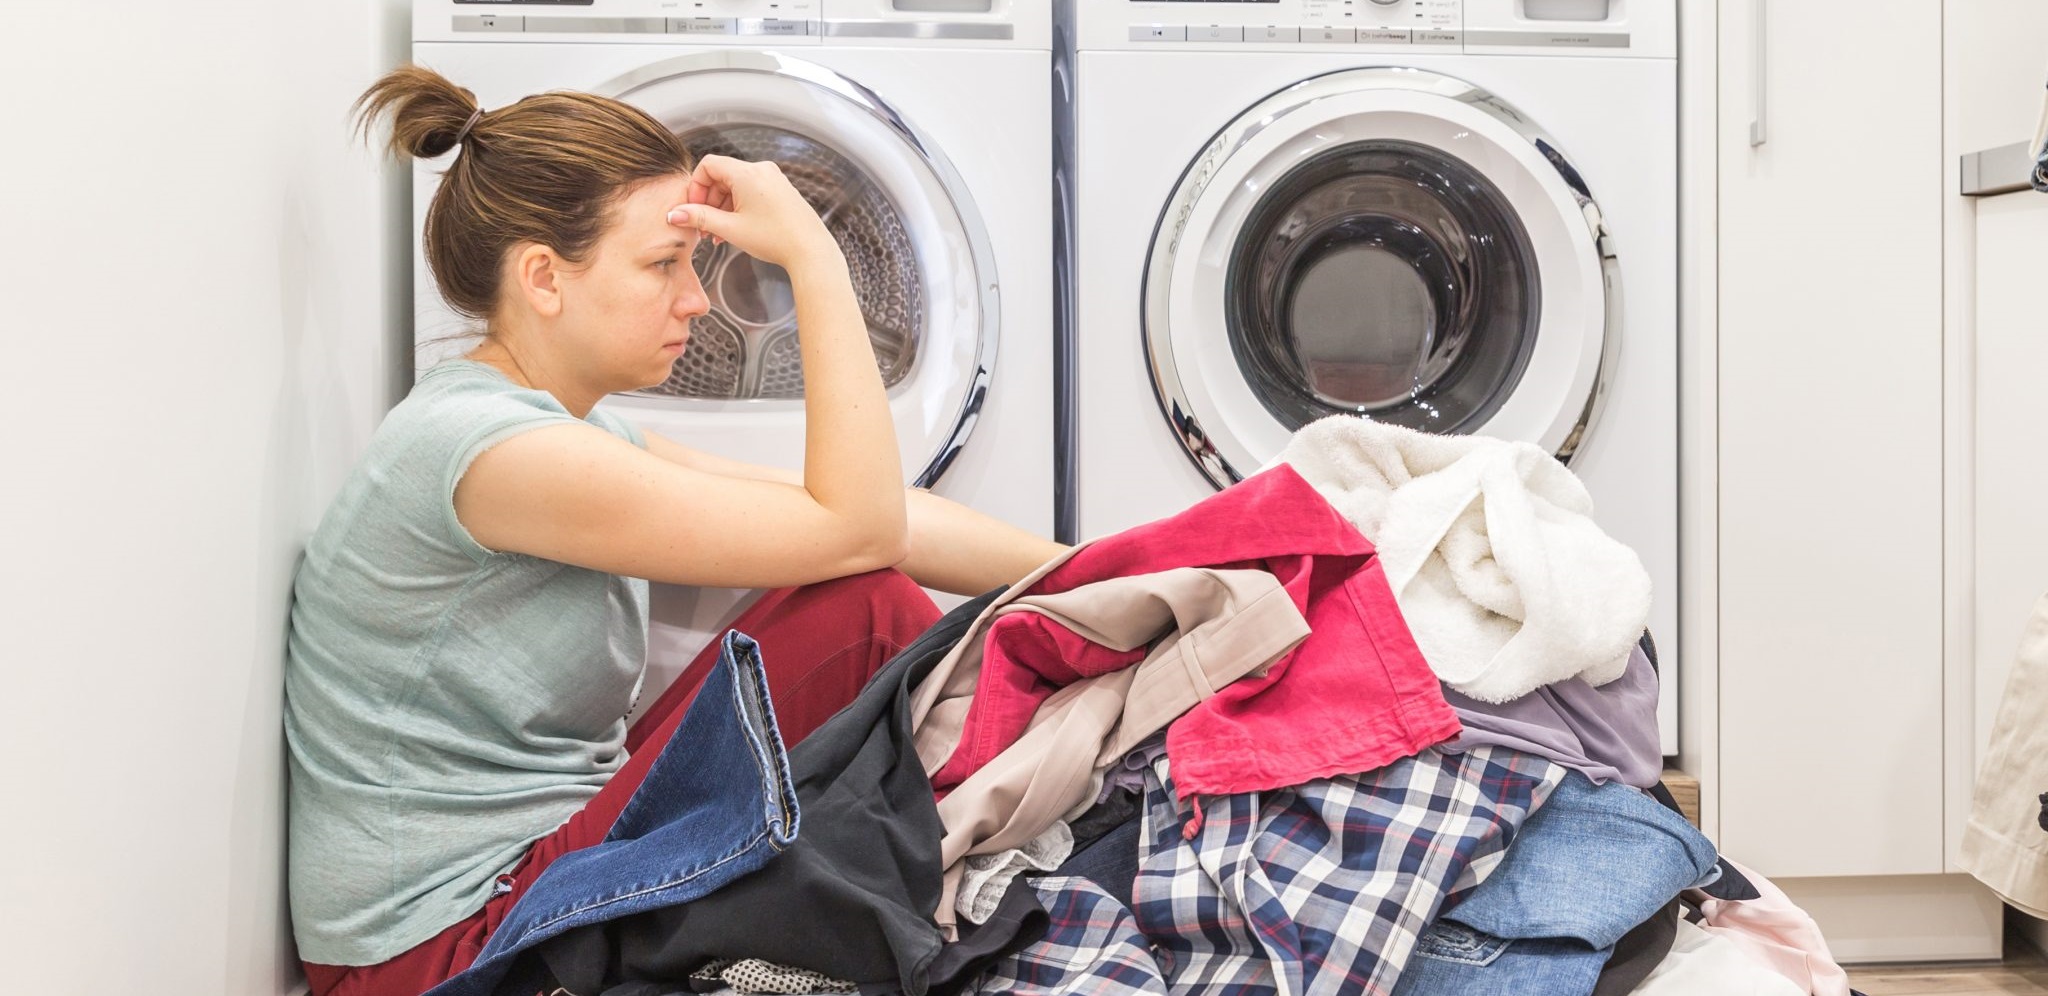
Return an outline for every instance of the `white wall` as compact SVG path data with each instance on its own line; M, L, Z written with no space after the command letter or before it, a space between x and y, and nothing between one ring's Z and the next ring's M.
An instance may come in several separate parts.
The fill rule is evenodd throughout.
M280 667L290 579L303 541L378 420L409 378L402 176L350 140L345 113L355 94L407 52L406 5L395 0L311 4L224 0L189 3L10 3L0 38L0 89L9 96L0 127L0 392L6 415L0 434L0 607L1 753L0 920L10 991L48 993L272 994L296 984L283 899L283 769Z

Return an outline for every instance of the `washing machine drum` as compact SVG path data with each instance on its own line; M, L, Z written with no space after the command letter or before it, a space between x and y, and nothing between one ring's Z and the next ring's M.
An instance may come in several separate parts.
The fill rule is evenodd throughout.
M1270 461L1295 428L1343 412L1429 432L1483 433L1537 442L1569 461L1597 413L1602 368L1612 364L1619 285L1596 206L1577 173L1550 142L1500 99L1459 80L1418 70L1369 68L1318 77L1271 96L1222 130L1188 169L1162 217L1147 268L1143 326L1159 400L1190 457L1219 488Z
M820 215L842 248L890 402L908 483L933 484L967 442L992 375L999 334L998 284L990 241L972 199L938 145L869 88L808 60L754 51L720 51L667 59L600 86L596 91L632 103L675 131L690 154L775 162ZM665 382L622 398L626 406L651 411L664 432L682 436L689 444L749 462L800 468L803 448L803 374L791 279L781 268L706 240L693 260L711 302L710 312L692 322L690 344Z

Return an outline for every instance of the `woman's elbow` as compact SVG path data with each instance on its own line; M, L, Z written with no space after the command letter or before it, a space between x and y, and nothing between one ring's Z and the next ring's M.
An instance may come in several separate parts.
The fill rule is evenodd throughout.
M876 538L867 554L872 562L864 570L880 570L898 567L910 556L910 540L907 528L899 527Z
M893 527L883 526L861 530L839 561L838 575L844 576L897 567L908 558L910 543L907 529L899 525Z

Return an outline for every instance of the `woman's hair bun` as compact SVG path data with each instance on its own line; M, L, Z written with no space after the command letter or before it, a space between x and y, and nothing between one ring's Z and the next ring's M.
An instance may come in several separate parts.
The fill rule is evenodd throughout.
M372 85L354 104L358 128L366 136L379 118L388 116L391 124L389 146L392 152L429 160L444 155L464 138L463 129L480 107L473 93L434 71L417 65L408 65L392 71ZM471 127L468 137L474 139L476 127Z

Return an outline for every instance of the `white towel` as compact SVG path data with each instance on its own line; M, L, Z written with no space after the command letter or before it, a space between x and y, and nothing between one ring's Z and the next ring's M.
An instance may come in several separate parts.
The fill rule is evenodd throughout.
M1300 429L1275 461L1290 464L1376 546L1391 587L1420 649L1438 676L1458 691L1481 701L1506 702L1547 684L1577 677L1597 686L1620 677L1649 617L1652 584L1636 553L1595 526L1591 498L1577 477L1537 445L1476 436L1433 435L1352 416L1333 416Z

